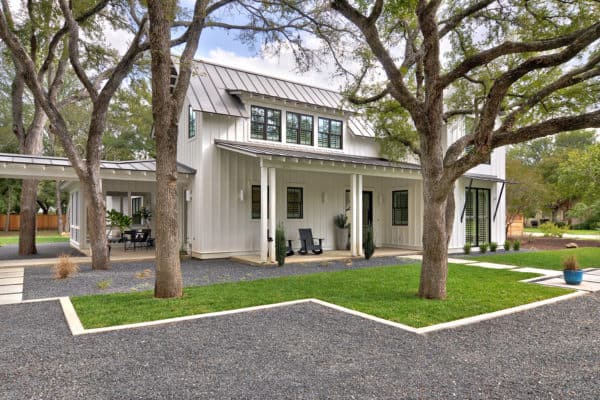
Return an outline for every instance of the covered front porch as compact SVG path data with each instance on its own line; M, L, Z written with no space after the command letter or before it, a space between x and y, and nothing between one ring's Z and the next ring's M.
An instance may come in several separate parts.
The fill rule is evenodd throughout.
M229 171L231 179L219 179L230 186L220 187L225 197L235 192L236 197L227 208L230 214L239 216L231 218L234 240L239 232L240 242L252 240L254 250L227 255L238 260L253 264L275 263L275 232L278 226L282 227L295 255L286 258L286 263L324 262L364 256L363 246L366 226L373 226L377 256L397 256L416 253L421 249L422 223L422 186L418 165L393 163L381 159L344 155L340 153L322 153L268 149L264 146L219 142L220 153L219 157L224 169ZM298 255L298 251L302 246L298 229L311 229L313 237L322 240L323 254ZM349 223L348 247L336 245L334 216L344 213ZM204 258L204 254L195 251L194 257Z
M291 256L286 257L286 264L321 263L326 263L336 261L350 261L354 259L362 258L362 255L352 256L351 251L347 250L329 250L317 255L310 253L306 255L295 254ZM372 258L385 257L399 257L420 254L420 251L386 247L381 248L376 248ZM246 256L236 256L231 259L246 264L261 266L268 265L275 266L278 264L274 261L265 262L261 260L260 255L248 255Z

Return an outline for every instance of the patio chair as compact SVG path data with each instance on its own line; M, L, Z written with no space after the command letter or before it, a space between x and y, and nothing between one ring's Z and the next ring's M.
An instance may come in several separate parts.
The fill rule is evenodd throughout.
M301 245L301 249L299 250L299 254L304 255L308 254L309 251L311 251L315 254L322 254L323 250L322 245L323 238L313 238L312 231L310 228L303 228L305 229L300 228L299 231ZM318 244L315 242L318 241Z
M128 231L129 235L125 240L125 246L124 250L132 249L134 250L139 247L144 247L148 248L154 246L154 239L150 237L151 229L143 229L140 231ZM128 247L127 243L131 243Z

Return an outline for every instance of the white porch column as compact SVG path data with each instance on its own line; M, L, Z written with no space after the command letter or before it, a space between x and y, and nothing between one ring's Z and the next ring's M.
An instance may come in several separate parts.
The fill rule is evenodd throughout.
M268 198L268 168L261 165L260 170L261 204L260 205L261 212L260 235L260 258L261 262L267 262L268 244L267 239L268 219L267 221L268 210L267 206Z
M357 209L357 183L356 174L351 174L350 177L351 181L350 185L351 189L351 213L352 217L351 226L351 235L350 239L351 255L356 256L358 255L357 250L357 218L358 214Z
M357 220L357 252L359 256L364 255L363 246L363 194L363 175L357 175L357 207L358 211Z
M275 248L275 244L276 216L276 168L268 168L269 182L269 235L273 240L269 244L269 260L272 262L276 262Z

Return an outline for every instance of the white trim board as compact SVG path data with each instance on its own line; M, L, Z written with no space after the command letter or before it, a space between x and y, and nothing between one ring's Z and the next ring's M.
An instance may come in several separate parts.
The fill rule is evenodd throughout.
M68 325L73 336L106 332L154 326L192 320L222 316L288 306L306 303L316 304L365 319L413 333L421 335L442 330L455 328L472 324L519 312L530 310L542 306L581 296L587 294L584 290L568 294L493 312L469 317L420 328L416 328L403 324L381 318L317 299L311 298L245 308L179 317L153 321L90 329L85 329L82 324L69 298L65 297L59 298Z

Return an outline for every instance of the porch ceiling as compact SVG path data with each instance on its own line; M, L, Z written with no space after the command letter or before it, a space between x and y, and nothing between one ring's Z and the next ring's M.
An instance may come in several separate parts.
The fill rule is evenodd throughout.
M24 155L5 153L0 153L0 178L19 178L58 179L68 181L77 181L78 177L68 158ZM133 160L131 161L101 161L101 178L108 180L130 180L134 179L138 181L155 181L156 160ZM195 170L182 164L178 164L178 175L185 177L195 174Z

